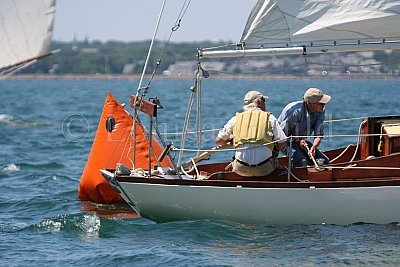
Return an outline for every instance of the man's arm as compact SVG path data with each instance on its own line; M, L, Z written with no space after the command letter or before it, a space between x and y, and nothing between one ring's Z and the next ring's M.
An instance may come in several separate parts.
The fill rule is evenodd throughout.
M225 140L217 136L215 140L216 144L220 145L225 144L227 144L230 140L231 142L231 139Z
M313 155L312 156L314 157L315 156L316 148L318 147L322 140L322 138L318 137L316 137L313 142L313 144L308 153L309 156Z
M283 109L281 114L277 120L281 128L284 132L287 137L289 137L296 134L295 129L295 125L299 122L300 118L298 117L302 114L299 113L299 109L295 103L290 103Z
M325 116L325 112L324 112L319 115L315 130L314 132L316 137L314 139L312 147L311 147L309 152L309 156L315 156L315 153L316 149L320 144L323 138L322 137L324 134L324 126L323 124Z
M286 143L277 143L276 149L277 147L278 151L281 151L286 145Z
M269 118L270 124L271 122L274 137L274 141L276 141L276 148L279 152L280 151L285 147L287 139L286 135L284 131L281 127L278 120L275 118L273 114L271 114Z
M234 125L236 118L235 116L231 118L219 132L215 140L216 144L220 145L222 144L226 144L232 140L232 134Z

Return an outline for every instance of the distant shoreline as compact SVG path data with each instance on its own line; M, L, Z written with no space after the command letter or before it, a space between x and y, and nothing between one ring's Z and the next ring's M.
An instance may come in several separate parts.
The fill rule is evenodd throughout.
M209 80L284 80L396 80L400 79L400 75L378 74L353 74L349 75L345 74L341 75L311 76L278 75L243 74L215 74L210 76ZM141 76L140 74L17 74L8 78L8 80L132 80L139 80ZM168 76L162 75L156 75L153 80L194 80L194 76L186 75L172 75ZM149 79L151 75L146 75L144 79Z

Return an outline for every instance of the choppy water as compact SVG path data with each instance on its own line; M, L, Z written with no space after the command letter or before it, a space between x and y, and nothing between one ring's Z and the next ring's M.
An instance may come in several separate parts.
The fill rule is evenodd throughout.
M245 225L222 221L191 221L156 224L143 218L135 218L126 206L98 205L80 202L77 197L77 188L92 142L107 91L111 92L119 101L128 103L128 97L137 86L137 82L121 81L57 81L18 80L14 81L0 81L1 102L0 109L0 258L2 266L77 266L98 265L102 266L161 265L213 265L257 266L374 265L398 266L400 262L400 226L396 224L383 225L359 224L344 226L320 225L299 225L287 227L275 227L263 225ZM399 114L400 81L359 81L211 81L203 81L203 124L206 129L220 128L235 112L240 110L243 96L248 89L259 89L270 96L267 106L277 116L286 103L299 99L308 86L318 86L333 97L327 108L328 118L336 119L378 115ZM161 133L181 132L192 81L160 81L153 84L148 96L158 96L164 106L159 119ZM326 133L337 134L357 134L359 121L347 121L342 123L326 124ZM327 138L322 145L326 149L342 146L356 138L331 139ZM204 148L213 146L214 133L205 134ZM230 155L220 153L214 155L212 160L228 159ZM179 146L179 138L169 134L166 138ZM193 149L194 141L192 137L187 145Z

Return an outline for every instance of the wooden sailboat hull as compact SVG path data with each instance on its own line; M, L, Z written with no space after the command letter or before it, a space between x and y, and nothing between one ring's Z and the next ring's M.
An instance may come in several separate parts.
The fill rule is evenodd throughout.
M367 182L346 181L342 182L301 182L297 183L279 182L225 181L211 181L183 180L156 178L116 177L110 172L103 171L103 176L112 183L131 207L143 217L158 222L181 220L214 219L235 221L241 223L279 225L304 224L336 224L343 225L360 222L384 224L400 221L400 178L382 181L375 180Z
M288 162L286 157L279 158L279 169L264 177L244 177L224 169L229 162L223 162L197 165L196 170L183 174L179 177L170 170L153 171L149 178L148 172L133 172L128 175L117 175L114 170L102 170L102 175L120 196L141 216L157 222L181 220L213 219L228 220L243 223L277 225L304 224L336 224L343 225L360 222L384 224L400 221L400 148L398 142L397 127L396 132L383 143L389 146L388 152L378 150L376 135L362 139L360 145L326 151L326 155L332 159L331 164L318 169L311 167L292 168L288 176ZM375 128L380 129L392 125L399 118L389 117L371 117L362 125L367 133L375 132Z

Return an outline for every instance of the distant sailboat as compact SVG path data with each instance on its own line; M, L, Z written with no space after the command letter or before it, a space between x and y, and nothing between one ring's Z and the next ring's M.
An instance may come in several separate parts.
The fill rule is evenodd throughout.
M17 71L35 63L37 59L53 54L54 52L49 52L52 36L55 11L55 0L1 0L0 4L0 79L5 78Z

